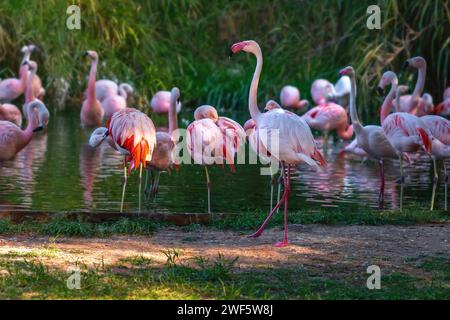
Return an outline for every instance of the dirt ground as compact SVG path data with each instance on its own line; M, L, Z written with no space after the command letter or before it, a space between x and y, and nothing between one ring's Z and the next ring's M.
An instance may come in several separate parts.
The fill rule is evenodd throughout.
M100 263L113 264L121 259L142 255L150 259L156 264L165 265L167 258L162 251L174 248L180 252L180 262L189 263L193 257L201 256L205 258L215 259L220 252L228 259L239 257L236 266L241 269L252 268L283 267L301 266L313 272L331 270L336 274L359 271L364 272L367 266L374 264L389 272L396 271L419 272L404 262L409 260L438 255L449 255L450 224L438 224L415 226L355 226L291 225L289 230L290 246L283 248L275 248L272 244L282 238L282 230L277 228L268 230L258 239L250 239L241 233L230 231L219 231L206 228L194 231L187 232L175 227L161 229L152 236L116 236L108 238L54 238L22 235L0 237L0 256L27 256L27 253L51 267L64 269L78 261L92 267Z

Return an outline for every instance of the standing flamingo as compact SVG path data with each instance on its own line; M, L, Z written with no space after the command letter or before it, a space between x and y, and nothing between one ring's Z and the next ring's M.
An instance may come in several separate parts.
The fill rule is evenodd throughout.
M127 108L113 114L108 124L108 128L101 127L94 130L90 137L89 144L93 147L98 147L109 135L115 149L123 155L124 175L120 211L123 212L123 206L127 181L127 162L131 162L129 173L132 169L137 170L139 167L139 212L141 209L141 202L142 170L146 165L147 162L151 161L156 142L156 132L155 127L152 121L147 115L136 109L132 108Z
M2 104L0 104L0 122L1 120L5 121L9 121L15 124L19 127L21 127L22 123L22 113L18 107L12 104L6 103Z
M430 131L432 135L432 140L431 157L433 161L434 172L433 191L432 199L431 204L431 210L435 209L434 208L435 198L435 190L437 183L438 178L436 160L443 160L444 170L445 203L445 210L449 209L448 208L447 203L448 203L447 198L448 177L445 160L450 158L450 121L440 116L432 115L428 115L420 118L426 126Z
M38 111L37 107L39 103L43 103L38 100L31 103L28 109L28 121L26 129L22 130L21 128L14 124L8 121L0 121L0 161L7 160L11 159L29 143L33 137L33 133L41 129L38 125Z
M328 103L329 102L334 102L344 107L346 110L349 105L350 91L351 87L350 78L346 76L342 76L336 83L335 85L331 84L331 83L325 87L324 95Z
M150 106L153 112L158 113L168 113L170 108L170 106L171 92L167 91L158 91L152 98L150 104ZM181 102L179 101L178 100L176 108L176 112L179 113L181 109Z
M326 103L327 101L327 97L326 99L325 93L328 87L332 85L328 80L322 79L317 79L312 83L310 92L313 100L316 105L321 105Z
M24 54L19 71L20 78L25 71L27 74L27 78L30 74L30 71L25 68L23 63L26 61L30 60L31 54L33 52L36 50L36 46L32 44L22 47L21 52L24 53ZM43 89L42 84L40 77L36 74L35 74L32 85L33 91L34 96L38 97L41 101L45 93L45 89Z
M280 101L282 106L286 108L290 108L298 110L303 110L307 108L309 104L308 100L304 99L300 101L300 91L296 87L289 85L282 87L282 89L280 95Z
M98 60L98 56L97 52L93 51L86 51L84 56L88 56L91 60L91 66L89 76L87 92L87 99L83 102L80 115L81 123L83 127L92 127L101 126L104 114L104 110L101 104L96 97L96 75Z
M177 113L176 109L180 96L180 90L175 86L171 91L170 107L169 112L169 132L163 132L160 131L156 132L156 144L151 161L147 165L146 181L145 186L144 193L147 194L147 188L149 172L151 169L152 177L151 190L150 194L154 194L155 198L158 191L159 179L161 172L169 170L175 163L174 152L178 139L174 132L174 131L178 129Z
M417 117L411 114L403 112L397 112L389 114L393 106L393 101L394 97L389 98L384 101L380 114L380 121L383 129L388 139L396 150L398 154L411 153L416 153L423 145L429 154L431 151L431 134L422 121ZM383 74L378 86L380 91L383 91L387 85L391 85L391 92L394 86L393 96L396 94L398 83L398 78L392 71L388 71ZM400 210L402 210L404 180L403 167L403 157L399 156L400 164L400 181L401 185L400 200Z
M298 165L304 162L312 166L325 166L326 162L323 156L318 149L310 129L304 120L291 112L280 112L276 110L261 113L257 104L257 90L263 62L262 52L257 42L251 40L235 43L231 48L231 54L241 51L245 51L256 56L257 62L250 88L249 95L249 111L258 131L265 130L269 135L278 134L278 141L279 152L276 152L276 146L268 143L270 140L259 134L259 139L269 152L281 162L284 188L284 193L277 205L273 208L266 219L258 230L249 237L259 237L262 233L270 219L279 207L284 203L284 241L274 244L279 247L283 247L288 245L288 232L287 219L288 201L290 190L290 169L291 165ZM287 164L287 170L285 170Z
M378 161L380 170L380 185L378 201L380 209L382 208L384 203L384 189L385 185L384 168L385 160L399 157L403 157L394 147L389 140L381 126L371 125L363 126L359 119L356 107L356 87L355 72L352 66L348 66L340 71L340 74L349 77L351 85L350 96L350 115L353 127L356 134L357 147L361 148L372 158ZM385 100L384 104L392 100L395 94L395 88L393 87Z
M29 73L27 80L25 95L25 103L22 108L26 119L27 118L29 105L34 101L38 101L42 103L37 104L39 119L39 127L47 127L49 120L50 115L48 110L44 103L39 99L35 97L33 87L34 79L36 75L38 67L36 61L27 60L23 64L28 67Z
M419 56L408 59L405 63L404 68L409 66L414 68L418 70L418 77L415 88L412 95L405 95L400 98L400 103L394 102L394 107L397 112L405 112L413 114L419 116L423 116L430 113L433 109L431 97L429 94L425 94L421 97L424 88L426 76L426 69L427 67L425 59Z
M215 108L208 105L204 105L197 108L194 113L194 120L187 128L187 148L189 153L195 164L204 164L207 184L208 204L208 213L211 213L210 197L211 189L211 183L207 165L222 164L225 162L230 165L232 171L234 171L234 157L245 140L245 131L238 123L231 119L226 117L219 117Z

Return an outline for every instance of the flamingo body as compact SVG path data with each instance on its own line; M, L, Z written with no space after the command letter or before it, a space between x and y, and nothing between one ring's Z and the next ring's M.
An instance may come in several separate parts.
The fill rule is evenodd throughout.
M19 127L21 127L22 123L22 114L20 110L17 106L7 103L5 103L0 105L0 120L7 121L9 121L15 124Z

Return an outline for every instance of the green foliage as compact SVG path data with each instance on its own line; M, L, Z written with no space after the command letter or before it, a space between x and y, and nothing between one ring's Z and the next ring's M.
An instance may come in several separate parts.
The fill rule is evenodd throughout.
M191 1L136 1L80 0L82 29L70 31L66 27L66 8L71 3L57 0L37 1L4 0L0 9L0 49L1 77L17 74L22 44L36 43L43 50L33 56L40 64L39 72L47 85L60 76L65 78L71 83L71 95L77 99L86 86L85 80L88 73L88 63L80 57L86 49L98 50L101 60L99 76L133 83L139 95L136 106L143 109L155 91L176 85L181 88L184 104L193 107L201 103L209 103L221 108L244 111L250 78L253 71L253 58L242 54L230 61L227 57L229 46L235 41L253 38L261 44L266 61L262 77L260 100L277 97L280 88L289 82L298 86L307 98L311 81L322 76L336 81L338 69L352 63L358 72L361 102L371 107L364 111L363 117L373 117L381 101L374 101L372 89L385 69L399 70L406 57L422 54L429 62L427 89L439 100L448 81L450 33L450 17L448 0L410 1L406 0L378 1L382 11L382 30L370 30L366 28L367 8L374 1L305 1L299 0Z

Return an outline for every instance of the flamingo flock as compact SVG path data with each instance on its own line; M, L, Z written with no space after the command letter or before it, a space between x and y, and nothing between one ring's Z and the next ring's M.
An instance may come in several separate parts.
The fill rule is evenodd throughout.
M248 96L248 108L250 119L242 126L233 119L219 115L218 109L210 105L202 105L196 108L193 114L194 120L188 125L183 138L186 153L194 163L205 167L207 212L211 213L211 199L212 183L208 167L229 165L231 172L236 172L236 159L248 140L250 146L262 162L275 164L279 169L279 179L275 178L277 172L271 172L270 210L259 228L248 237L255 238L260 236L275 213L284 208L284 233L282 239L274 245L282 248L288 245L288 206L291 193L291 174L300 165L305 164L314 168L324 167L328 164L324 156L331 132L335 131L338 138L350 142L338 155L351 154L377 161L379 165L379 183L378 204L383 209L385 189L385 165L390 160L399 161L400 211L403 205L403 194L406 183L405 162L411 166L419 156L429 157L433 164L433 189L430 209L434 210L438 176L437 161L443 161L445 194L444 209L448 208L447 192L448 174L445 161L450 158L450 122L445 117L450 115L450 88L445 89L442 101L435 106L431 95L424 93L427 65L423 57L412 57L405 62L405 70L417 70L418 78L412 94L408 94L408 87L400 84L397 75L392 71L386 71L379 80L378 91L382 94L389 87L381 105L379 123L363 125L357 112L362 108L357 102L357 73L351 65L339 71L340 79L334 84L325 79L316 79L311 86L312 107L308 111L309 101L301 98L300 90L292 85L285 85L280 92L280 103L274 100L267 101L263 110L258 105L258 88L263 66L263 56L261 48L256 41L246 40L231 45L231 56L243 51L257 58ZM161 172L170 172L181 164L176 154L182 133L178 127L178 114L181 109L181 90L175 87L168 91L156 91L149 104L152 113L168 116L169 130L157 130L150 116L145 112L131 106L128 99L135 91L129 83L121 83L108 79L97 79L100 58L96 51L89 50L84 53L90 64L87 85L80 111L80 126L90 133L89 144L86 148L97 148L104 142L123 158L123 174L120 212L124 210L127 181L132 171L138 172L139 212L142 206L141 193L146 201L150 195L156 199ZM19 66L18 78L8 78L0 81L0 161L11 160L32 140L35 133L46 128L49 122L50 114L44 102L45 94L41 79L37 74L38 64L30 58L37 46L30 45L22 47L23 58ZM322 145L314 138L313 131L323 132L323 141ZM277 202L273 203L273 186L279 180ZM23 94L25 100L21 111L15 104ZM142 185L144 169L146 173L144 191ZM26 127L22 129L23 117L26 121Z

